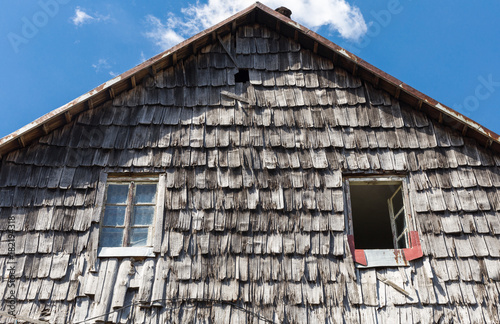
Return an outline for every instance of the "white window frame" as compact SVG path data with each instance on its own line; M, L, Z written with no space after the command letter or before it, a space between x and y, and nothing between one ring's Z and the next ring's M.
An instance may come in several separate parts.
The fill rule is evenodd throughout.
M393 237L393 241L395 249L404 248L409 248L409 226L408 217L406 213L407 208L409 208L405 206L405 201L404 192L401 193L403 198L403 206L399 211L395 212L394 209L393 198L397 195L399 191L403 191L403 182L401 184L391 197L388 200L389 213ZM400 217L404 217L404 228L401 234L398 233L396 225L396 220ZM406 243L406 246L399 246L399 242L402 237Z
M100 220L101 222L99 232L101 233L103 226L102 221L104 218L104 211L106 207L106 197L107 189L110 184L129 184L133 182L140 184L149 183L157 185L156 194L155 210L152 223L148 232L148 241L146 246L140 246L104 247L99 244L98 257L154 257L156 253L160 252L163 229L164 204L165 188L165 174L145 175L135 175L111 174L107 176L107 181L101 197L102 204L100 212ZM130 217L130 213L125 217ZM130 230L130 225L127 229Z
M379 267L402 266L409 266L409 262L405 257L405 250L410 250L414 248L420 249L420 242L410 242L410 232L416 232L415 222L413 216L414 212L410 203L407 177L401 176L353 176L344 178L344 189L346 200L346 211L348 234L352 239L350 245L357 267L362 268ZM392 185L400 185L391 198L388 199L389 211L391 219L391 225L394 249L356 249L354 245L354 237L355 235L353 223L350 188L351 184L358 185L369 184ZM399 247L396 238L397 232L395 224L396 217L405 216L405 228L401 235L404 235L407 247ZM403 204L403 208L395 213L392 200L400 189L402 190ZM355 258L363 255L366 261L366 265L358 263Z

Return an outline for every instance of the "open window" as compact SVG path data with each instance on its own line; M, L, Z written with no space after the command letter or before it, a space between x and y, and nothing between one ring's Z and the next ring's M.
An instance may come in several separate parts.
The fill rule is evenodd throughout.
M154 256L153 249L156 233L159 229L157 225L162 223L162 203L159 203L160 197L158 176L139 176L137 177L110 177L107 182L103 202L99 244L100 248L99 256Z
M347 208L349 229L349 244L356 262L362 266L371 267L408 265L408 261L422 256L418 234L414 229L413 221L405 177L358 177L345 179L345 189L348 203Z

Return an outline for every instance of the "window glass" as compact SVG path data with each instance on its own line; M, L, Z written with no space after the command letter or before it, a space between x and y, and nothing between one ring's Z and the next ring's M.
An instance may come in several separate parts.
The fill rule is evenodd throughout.
M132 225L151 225L153 220L154 210L154 206L135 206L134 209L134 216L133 220Z
M135 201L137 203L154 203L156 191L156 185L154 184L139 184L136 186Z
M123 237L124 229L122 228L108 227L104 227L103 229L102 227L101 238L101 245L105 247L118 247L123 245Z
M114 206L110 205L112 206L106 206L105 209L105 213L103 223L104 226L123 226L125 218L126 206Z
M407 241L406 236L402 236L398 241L398 248L406 248L407 246Z
M148 245L149 234L152 232L155 208L157 184L152 182L128 180L121 183L114 183L108 184L107 188L102 225L100 245L109 247L144 246Z
M147 244L148 232L148 228L146 227L142 227L140 228L131 228L130 242L130 246L143 246Z
M116 184L111 184L108 186L107 193L107 204L126 204L127 202L127 198L128 194L129 186L128 184L124 185Z
M398 237L406 228L406 224L404 214L400 214L395 220L395 223Z
M396 216L399 212L404 206L403 202L403 198L401 190L399 190L395 195L392 201L394 208L394 213Z

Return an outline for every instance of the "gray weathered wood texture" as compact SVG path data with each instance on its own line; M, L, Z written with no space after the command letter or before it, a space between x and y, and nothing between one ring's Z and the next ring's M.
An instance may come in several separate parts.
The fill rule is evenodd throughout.
M427 323L434 322L491 323L499 321L500 257L500 156L456 132L337 66L334 62L304 49L296 42L260 25L249 25L224 38L239 68L249 69L250 82L242 84L234 81L235 65L217 40L187 59L159 72L103 105L81 113L73 122L43 137L38 142L2 157L0 168L0 228L7 229L9 215L15 218L17 313L58 323L79 321L125 323L258 323L262 322L287 323ZM403 173L409 177L412 204L424 254L407 268L355 269L346 240L342 172ZM165 173L164 211L163 230L154 234L156 258L97 258L99 215L99 192L104 188L102 172ZM0 268L7 272L7 231L2 231ZM376 278L383 278L407 292L407 296ZM0 299L8 294L4 281L0 285Z

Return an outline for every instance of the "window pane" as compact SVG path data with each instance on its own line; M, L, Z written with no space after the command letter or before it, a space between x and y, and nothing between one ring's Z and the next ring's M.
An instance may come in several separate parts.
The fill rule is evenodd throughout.
M128 184L126 185L124 185L112 184L108 186L107 195L107 201L105 201L109 204L126 204L128 193L128 188L129 188Z
M147 245L148 232L148 228L133 228L131 229L130 242L130 246L143 246Z
M404 236L400 238L398 242L398 248L407 248L407 246L406 237Z
M101 246L108 247L118 247L122 246L123 236L123 229L121 228L117 228L103 227L101 232L101 236L100 240L101 242Z
M154 210L154 206L135 206L134 209L134 215L132 225L151 225L153 220Z
M394 197L392 201L395 215L403 208L403 202L402 191L400 190Z
M106 206L105 209L105 213L103 223L103 225L108 226L123 226L124 224L125 214L126 210L126 206Z
M158 187L154 184L138 184L136 187L136 192L135 203L154 203L154 200L156 192L156 187Z
M405 217L404 213L403 213L398 217L396 218L395 223L396 227L397 235L398 236L403 232L406 226Z

